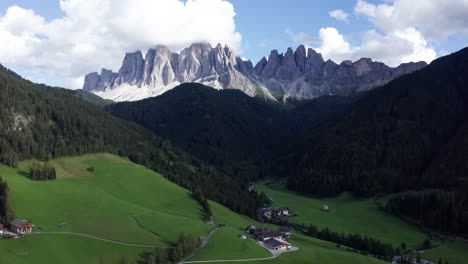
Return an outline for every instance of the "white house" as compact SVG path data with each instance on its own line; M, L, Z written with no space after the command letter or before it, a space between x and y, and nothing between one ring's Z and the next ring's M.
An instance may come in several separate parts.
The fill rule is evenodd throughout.
M264 244L268 246L270 248L274 250L286 250L291 248L291 245L288 243L284 241L273 238L272 238L264 241Z

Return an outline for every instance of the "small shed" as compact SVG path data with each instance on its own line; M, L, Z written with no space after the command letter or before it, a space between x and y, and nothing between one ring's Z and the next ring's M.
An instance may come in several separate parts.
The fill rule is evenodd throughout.
M323 204L322 206L322 210L325 211L327 211L328 213L329 209L329 208L327 204Z

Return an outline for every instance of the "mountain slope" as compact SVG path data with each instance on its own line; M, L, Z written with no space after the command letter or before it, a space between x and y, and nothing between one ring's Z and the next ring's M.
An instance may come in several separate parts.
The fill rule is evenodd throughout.
M116 74L110 70L102 69L100 74L96 72L86 75L83 89L94 93L106 99L117 101L134 101L160 95L182 83L191 82L198 82L219 89L238 89L250 96L257 96L272 100L276 100L273 95L279 98L296 98L301 99L314 98L325 95L351 95L361 91L366 91L383 84L400 76L421 69L427 65L423 62L402 64L394 69L382 63L363 58L355 62L345 61L338 65L330 60L325 62L320 54L311 49L306 50L304 46L299 46L294 53L290 47L284 55L273 49L268 58L264 57L253 67L252 61L245 61L239 57L227 46L223 47L219 44L213 48L210 44L202 43L196 43L178 53L171 52L167 47L160 45L153 49L148 50L144 59L141 51L126 54L122 66Z
M240 212L254 214L257 201L255 195L248 192L237 179L228 177L197 159L174 147L169 143L145 129L132 123L121 120L109 114L99 107L82 100L72 91L38 85L23 79L19 76L3 67L0 67L0 127L0 162L10 165L15 166L19 160L34 158L42 160L46 160L57 157L99 152L109 152L129 157L133 161L144 165L162 174L170 180L191 190L200 187L207 197Z
M289 187L305 192L323 195L336 194L347 189L362 195L371 195L382 192L400 191L415 188L431 187L451 189L463 186L466 182L468 155L467 150L468 100L468 48L454 54L437 60L423 70L404 76L363 96L345 115L335 122L330 122L311 132L307 138L297 144L296 151L290 156L288 165L290 169Z
M237 90L216 90L200 84L192 83L186 83L158 97L151 98L136 102L121 103L110 105L106 109L115 116L138 123L162 137L168 139L177 146L232 175L254 175L258 173L253 165L266 155L270 157L271 152L278 135L273 129L273 119L281 113L281 106L272 104L256 98L252 98Z
M342 112L352 101L352 97L323 97L309 101L301 101L297 105L274 103L250 97L237 90L218 90L196 83L186 83L160 96L136 102L125 102L109 105L106 109L115 116L137 123L161 136L187 152L201 159L229 175L250 179L265 177L264 170L265 165L292 142L299 135L308 129Z

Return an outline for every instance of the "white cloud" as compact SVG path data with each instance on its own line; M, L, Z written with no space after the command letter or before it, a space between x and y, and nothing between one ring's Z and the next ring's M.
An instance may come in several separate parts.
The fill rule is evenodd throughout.
M205 41L215 45L219 43L226 44L238 50L241 48L242 36L235 28L235 13L233 5L227 1L219 0L60 0L60 7L64 13L63 17L49 22L32 11L15 6L9 8L4 16L0 16L0 41L2 45L0 52L0 62L13 69L28 72L33 72L32 76L39 74L52 76L63 79L63 84L75 88L80 88L85 74L103 67L118 70L125 52L137 50L145 50L158 44L168 45L172 50L179 50L194 42Z
M444 39L451 35L462 33L463 34L468 34L468 0L407 0L398 0L388 1L382 4L376 4L370 3L364 0L358 0L354 10L356 14L365 16L381 30L385 32L391 32L407 28L415 28L431 41Z
M371 58L376 61L380 61L392 66L396 66L402 63L414 61L423 61L430 62L436 58L436 53L433 49L429 48L427 42L418 31L413 28L401 31L396 31L386 35L381 34L374 30L368 30L363 36L360 45L353 46L345 40L344 36L339 33L337 29L333 28L322 28L319 32L321 43L317 50L327 59L331 59L339 63L345 60L357 60L363 57Z
M330 17L331 17L339 21L345 22L347 23L349 22L348 17L349 19L349 14L344 11L340 9L336 9L338 10L334 10L330 12L329 13Z
M321 28L319 32L320 40L321 43L317 50L319 52L326 58L339 62L346 60L352 59L353 48L351 48L350 43L346 42L343 36L339 33L337 29L331 27L327 28Z

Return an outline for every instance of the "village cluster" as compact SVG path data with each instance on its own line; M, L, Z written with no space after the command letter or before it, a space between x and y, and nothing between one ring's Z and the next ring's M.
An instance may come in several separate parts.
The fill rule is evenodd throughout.
M247 227L246 226L245 231L260 244L267 248L271 250L291 250L292 246L287 240L292 234L293 229L290 227L281 227L275 231L269 228L265 227L258 228L253 225L251 225ZM244 239L247 237L243 236L244 237L240 237Z
M8 235L13 237L17 237L26 234L32 233L32 231L33 225L29 222L27 220L17 219L12 220L7 226L0 224L0 235Z

